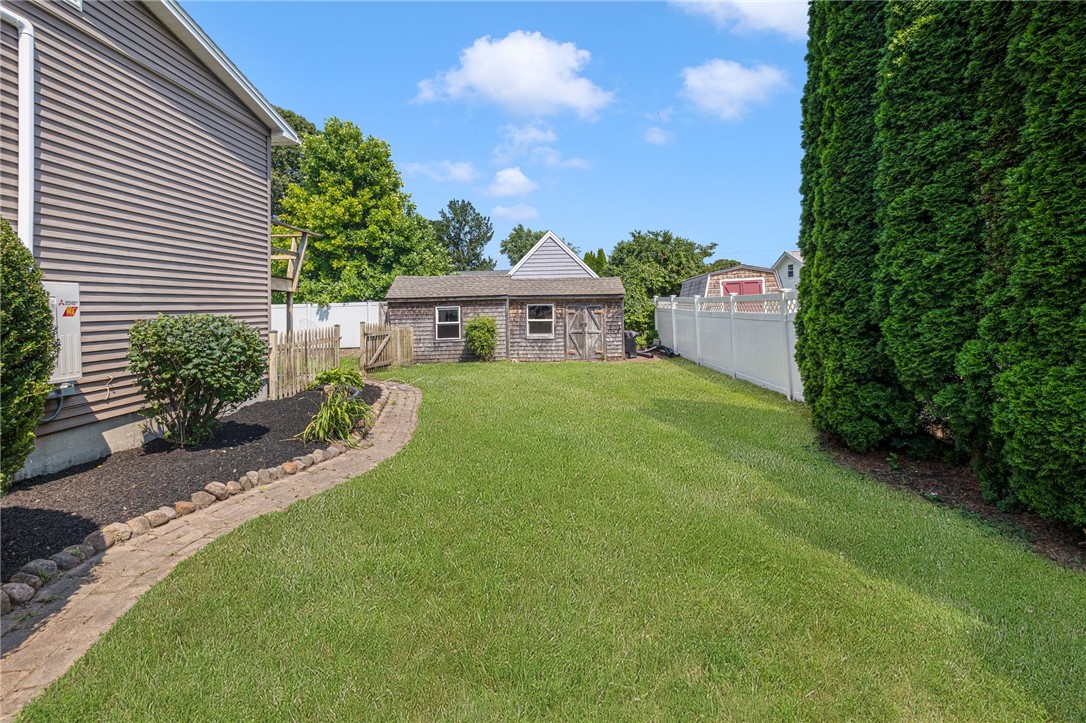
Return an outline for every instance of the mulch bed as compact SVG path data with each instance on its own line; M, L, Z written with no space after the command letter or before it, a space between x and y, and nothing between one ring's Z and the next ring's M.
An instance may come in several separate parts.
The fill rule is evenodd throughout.
M932 502L958 510L963 515L977 520L1001 534L1018 541L1067 568L1086 571L1086 535L1084 531L1042 518L1030 512L1006 512L985 501L979 484L968 465L956 465L937 460L914 460L886 449L863 453L854 452L829 437L820 436L819 447L838 463L858 471L888 485L915 493Z
M86 535L112 522L123 522L151 510L186 499L212 481L227 482L251 470L274 467L325 445L314 443L304 444L294 436L303 431L320 404L321 392L312 390L284 399L248 405L227 418L213 441L198 447L179 448L159 439L138 448L54 473L17 482L0 501L0 579L6 580L29 560L48 557L70 545L81 543ZM367 383L362 395L370 406L380 398L381 388Z

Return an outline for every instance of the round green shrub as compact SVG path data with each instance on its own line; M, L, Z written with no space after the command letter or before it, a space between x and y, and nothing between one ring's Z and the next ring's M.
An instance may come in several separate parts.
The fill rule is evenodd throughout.
M148 403L144 413L160 426L164 437L179 445L195 445L209 440L221 424L219 418L229 407L251 399L260 391L267 364L267 348L257 329L229 317L206 314L168 316L161 314L153 319L137 321L130 329L129 367Z
M465 338L468 349L482 361L494 361L497 345L497 330L495 317L479 316L468 321L465 326Z
M48 380L55 366L59 345L56 338L53 316L49 306L49 297L42 285L42 274L29 250L22 244L6 220L0 219L0 242L2 246L2 280L0 284L0 447L0 494L7 491L14 477L34 448L35 438L34 431L44 411L45 398L50 390Z

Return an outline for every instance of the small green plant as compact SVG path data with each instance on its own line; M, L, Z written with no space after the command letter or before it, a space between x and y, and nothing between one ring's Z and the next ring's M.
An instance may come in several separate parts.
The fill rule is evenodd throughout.
M44 410L46 396L50 390L48 380L55 366L58 347L48 295L42 285L42 274L29 250L22 244L6 220L0 219L0 249L2 272L0 283L0 448L0 494L5 492L33 449L35 442L34 431Z
M221 423L219 418L229 407L251 399L260 391L267 362L267 348L257 329L230 317L207 314L168 316L161 314L156 318L138 321L130 328L129 365L149 405L144 413L162 427L164 437L179 445L195 445L210 439Z
M494 361L497 345L497 331L495 318L490 316L480 316L472 319L465 324L464 331L467 348L482 361Z
M361 421L367 425L372 422L369 406L361 398L355 396L345 388L336 387L327 394L310 422L299 436L304 444L313 441L328 443L336 441L351 443L351 434Z
M323 371L317 374L313 383L310 387L312 389L327 385L332 385L338 387L343 387L347 386L362 389L365 383L364 377L360 370L352 366L350 367L341 366Z

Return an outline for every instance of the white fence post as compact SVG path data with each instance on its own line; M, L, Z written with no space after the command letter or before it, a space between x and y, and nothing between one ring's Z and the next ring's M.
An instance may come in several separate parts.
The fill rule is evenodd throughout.
M729 293L728 298L729 322L729 328L730 368L733 378L737 377L736 360L736 345L735 322L734 314L735 310L735 293Z
M672 352L679 354L676 326L676 319L675 296L671 294L670 299L671 327L672 327L672 346L673 344Z
M695 294L694 299L694 329L695 351L695 359L697 364L701 365L702 361L701 350L701 340L699 326L699 301L701 297Z
M788 292L780 291L780 318L782 326L782 335L784 344L783 355L785 362L785 371L788 382L788 394L787 398L790 400L794 399L794 394L791 369L791 349L788 319Z

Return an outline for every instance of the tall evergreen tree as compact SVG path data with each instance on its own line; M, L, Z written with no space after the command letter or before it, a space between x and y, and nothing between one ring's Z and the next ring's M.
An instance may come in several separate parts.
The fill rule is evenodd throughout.
M878 94L877 133L878 252L876 258L876 305L886 352L893 361L899 381L919 403L927 415L947 425L963 449L970 445L961 381L954 362L963 345L977 336L977 286L984 264L976 195L977 174L972 153L972 126L976 89L965 82L971 47L968 4L929 0L895 0L886 6L887 49L880 66Z
M1086 305L1082 285L1086 275L1086 128L1086 14L1078 3L1032 3L1029 26L1010 52L1025 89L1021 163L1008 174L1010 209L1015 222L1009 241L1010 268L1006 339L997 352L998 373L995 378L994 429L1004 438L1003 457L1010 469L1009 486L1013 494L1041 514L1086 527L1086 367Z
M804 194L800 243L805 258L804 283L799 286L800 297L797 356L815 428L838 436L853 449L866 450L896 435L914 432L917 416L909 396L896 380L893 366L882 347L879 320L872 302L877 234L875 176L878 159L875 144L876 81L878 65L885 43L884 2L840 3L821 0L811 5L810 67L804 102Z
M1031 3L969 3L971 59L967 72L967 84L976 90L972 145L977 189L976 205L982 221L980 235L983 252L977 295L980 306L976 337L964 343L955 364L962 381L954 428L959 438L969 439L973 467L986 497L990 502L1013 501L1006 483L1009 473L1003 458L1003 438L993 430L994 378L998 371L997 352L1009 340L1007 315L1011 304L1009 243L1014 230L1014 220L1008 212L1007 173L1022 161L1020 133L1024 120L1022 77L1008 61L1008 51L1023 33L1032 13Z
M444 245L449 253L453 270L460 271L485 270L493 270L496 265L495 259L484 256L485 247L493 237L493 227L489 218L482 215L468 200L449 200L447 208L439 211L439 219L433 223L438 242Z

